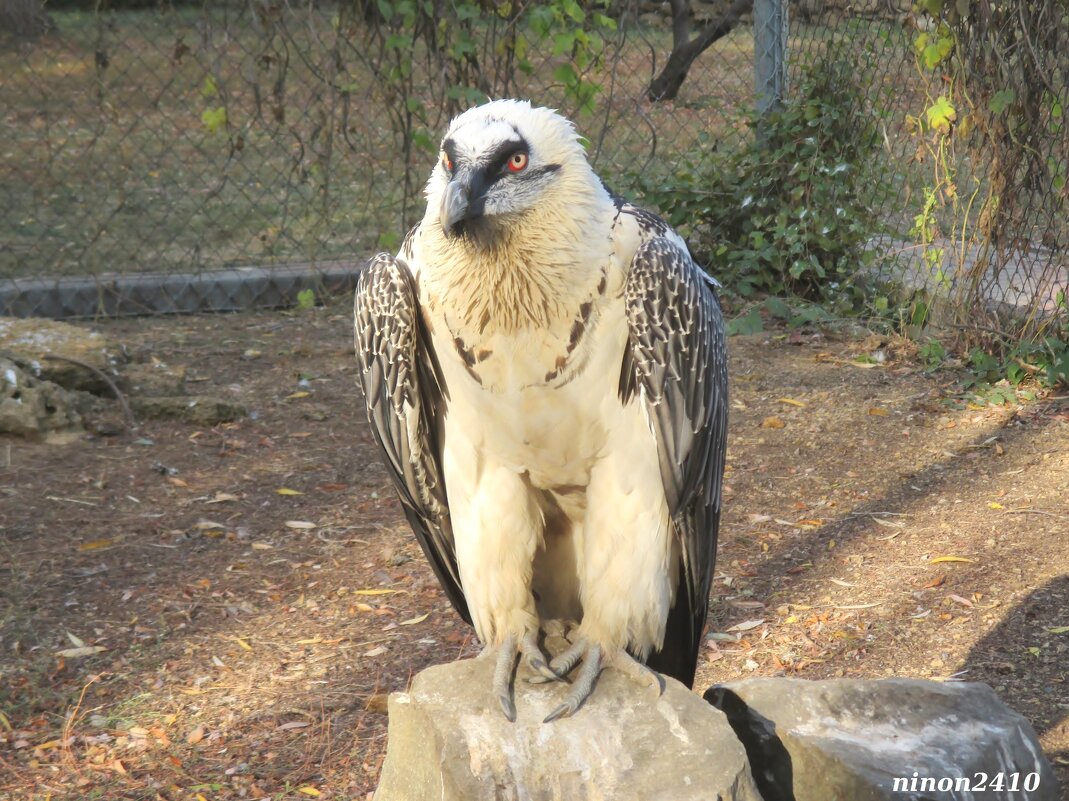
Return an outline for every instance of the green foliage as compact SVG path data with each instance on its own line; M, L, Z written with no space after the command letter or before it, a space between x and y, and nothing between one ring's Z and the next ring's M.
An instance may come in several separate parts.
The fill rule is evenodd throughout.
M701 261L734 291L747 298L759 293L793 294L812 301L856 309L863 299L857 273L873 257L866 245L878 228L872 208L877 182L867 180L866 167L877 144L875 123L866 106L854 66L837 60L815 64L801 80L798 93L780 109L751 120L752 144L725 158L711 158L707 155L667 176L637 176L647 203L661 211L671 224L682 230Z
M313 309L316 304L315 290L308 288L297 293L296 301L296 309L299 311L307 311Z

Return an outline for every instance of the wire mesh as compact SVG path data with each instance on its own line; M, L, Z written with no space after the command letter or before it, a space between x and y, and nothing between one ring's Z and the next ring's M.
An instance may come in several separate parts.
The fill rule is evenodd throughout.
M881 228L871 240L879 259L868 272L890 292L925 297L929 312L940 299L958 323L981 318L998 328L1006 311L1036 319L1053 311L1066 284L1066 150L1062 114L1066 101L1068 44L1056 0L1030 0L1024 24L1007 17L989 36L1008 36L1039 65L1028 72L1047 110L1000 135L1036 156L1007 165L966 144L941 155L920 132L940 89L918 64L917 38L938 26L906 0L700 0L522 3L463 0L362 0L294 6L279 0L252 0L116 10L52 10L38 35L6 36L0 54L0 313L67 315L188 310L194 296L211 309L290 302L297 283L271 284L273 270L328 272L334 281L376 250L396 248L404 231L421 213L421 188L450 115L486 96L518 96L558 108L576 120L599 172L618 192L632 193L641 175L716 158L749 142L748 119L757 99L789 96L800 74L833 57L854 65L884 145L870 169ZM254 290L213 274L257 267ZM678 55L697 53L679 81ZM44 303L49 290L82 300ZM965 203L970 193L1002 203Z

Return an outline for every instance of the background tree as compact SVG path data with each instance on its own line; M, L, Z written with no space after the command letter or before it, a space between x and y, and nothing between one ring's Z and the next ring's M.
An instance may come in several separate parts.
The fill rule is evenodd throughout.
M52 23L45 11L41 0L0 0L0 32L7 32L21 38L31 38L42 34L51 29Z
M672 15L673 48L665 65L657 76L651 81L647 94L651 101L670 100L675 98L694 61L715 42L729 34L736 26L745 13L752 11L754 0L734 0L722 16L706 24L693 39L690 35L690 5L688 0L670 0Z

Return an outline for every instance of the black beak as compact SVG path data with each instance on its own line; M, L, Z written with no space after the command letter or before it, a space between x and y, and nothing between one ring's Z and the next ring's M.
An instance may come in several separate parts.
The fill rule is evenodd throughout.
M465 224L483 216L485 208L484 204L487 187L484 170L461 170L449 183L443 195L440 210L440 221L443 230L449 238L464 234Z

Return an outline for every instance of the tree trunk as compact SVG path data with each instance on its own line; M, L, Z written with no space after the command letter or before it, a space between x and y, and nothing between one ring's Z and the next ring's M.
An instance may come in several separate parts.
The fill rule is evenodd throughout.
M52 21L45 12L41 0L0 0L0 32L7 32L19 38L34 38L52 29Z
M689 39L689 4L684 0L672 0L671 5L673 13L673 49L660 73L652 80L647 90L647 96L651 101L670 100L674 99L687 76L690 68L697 57L717 41L731 32L738 23L743 14L752 10L753 0L736 0L720 19L708 23L693 39Z

